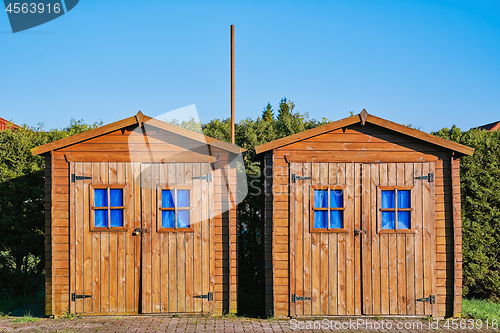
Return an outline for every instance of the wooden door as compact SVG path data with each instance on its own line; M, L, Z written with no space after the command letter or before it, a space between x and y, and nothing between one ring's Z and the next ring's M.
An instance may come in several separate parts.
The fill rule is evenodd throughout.
M434 175L435 163L383 163L381 164L363 164L359 166L362 177L361 195L362 199L361 220L362 229L367 231L360 234L361 242L363 314L372 315L405 315L436 316L437 312L436 304L431 304L429 297L436 294L435 278L436 260L434 182L428 175ZM402 230L383 229L384 221L382 214L387 205L381 195L384 190L389 196L394 191L409 194L407 198L393 204L396 207L409 207L405 213L403 208L397 215L401 215ZM392 215L394 210L390 209L386 212ZM400 195L396 193L395 198L399 199Z
M212 313L214 284L213 235L212 221L213 211L213 183L207 175L212 173L208 163L180 163L158 164L124 163L70 163L70 170L70 266L70 313L94 314L181 313ZM190 192L189 209L183 208L189 215L192 223L189 231L179 230L161 231L161 191L161 187L173 189L182 187ZM95 215L97 211L102 212L109 223L107 227L99 224ZM111 215L122 210L121 220L123 225L113 224ZM95 191L105 193L104 205L96 205L98 199ZM113 190L120 193L122 203L113 203ZM53 226L58 227L56 218Z
M142 274L141 301L142 313L213 313L214 271L213 249L214 239L212 220L214 209L212 171L208 163L167 163L165 164L142 164L141 176L142 190L142 212L143 228L148 230L142 234ZM186 225L166 226L161 213L168 210L162 200L167 191L171 194L172 206L189 206L189 209L184 208L184 212L169 210L174 218L183 214L189 214L189 229ZM186 203L180 204L181 191L191 196Z
M434 183L420 178L434 172L434 163L399 163L377 164L345 163L290 163L290 315L295 316L345 315L435 315L436 307L428 302L416 301L435 294L435 240L434 217ZM411 196L410 207L393 213L410 220L407 225L401 225L410 229L389 230L381 228L382 210L392 214L391 208L382 208L381 190L385 195L393 191L396 196L398 188L402 195ZM329 193L325 198L328 203L324 205L318 204L316 193ZM339 214L343 214L342 221L343 225L339 228ZM316 215L326 214L323 222ZM331 197L339 194L336 204Z
M135 202L140 201L140 186L135 176L139 175L139 163L87 163L71 162L70 167L70 234L70 291L70 313L93 314L133 314L139 312L139 293L140 239L132 235L133 228L141 227L141 218L134 209L138 207ZM95 211L101 211L108 215L108 210L102 207L94 208L94 188L108 195L108 185L121 192L123 209L109 209L109 215L113 211L122 211L123 215L119 218L124 222L124 227L98 228L94 231ZM59 227L55 218L53 227Z

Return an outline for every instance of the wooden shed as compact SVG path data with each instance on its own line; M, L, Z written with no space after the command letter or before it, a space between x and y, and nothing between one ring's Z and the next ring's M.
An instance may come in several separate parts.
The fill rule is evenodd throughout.
M45 156L46 180L46 314L58 316L67 312L80 314L205 313L216 314L236 312L237 282L237 228L235 203L236 169L235 158L245 149L139 114L114 123L35 148L32 154Z
M364 110L359 114L256 147L256 153L261 157L265 199L264 208L266 311L278 317L377 315L384 316L458 316L461 312L462 288L462 253L459 157L473 154L474 149L370 115Z

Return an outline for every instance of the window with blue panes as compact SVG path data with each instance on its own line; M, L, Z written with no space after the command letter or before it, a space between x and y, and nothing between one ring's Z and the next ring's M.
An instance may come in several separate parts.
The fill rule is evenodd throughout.
M380 230L393 230L408 231L412 229L411 220L412 203L411 202L411 189L405 188L382 188L380 192L380 205L381 217Z
M312 221L311 226L313 231L339 231L340 229L344 229L344 186L312 186Z
M163 229L166 231L170 230L187 231L191 231L191 188L186 188L179 187L173 188L161 189L160 195L161 195L160 201L159 232Z
M93 214L91 223L92 230L125 230L124 211L124 187L122 186L93 185L91 189L92 193L92 197L91 197Z

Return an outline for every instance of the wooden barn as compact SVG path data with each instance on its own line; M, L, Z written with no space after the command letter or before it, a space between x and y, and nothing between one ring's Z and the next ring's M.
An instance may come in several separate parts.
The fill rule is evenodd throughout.
M191 313L216 314L236 312L237 282L237 228L235 203L236 169L235 158L245 149L139 114L114 123L35 148L32 154L45 156L46 180L46 314L58 316L68 312L86 315L97 314Z
M256 153L261 157L265 199L264 210L266 310L269 315L299 317L370 315L385 316L423 316L444 317L460 315L462 296L462 251L459 160L461 156L472 155L474 149L370 115L364 110L359 114L256 147Z

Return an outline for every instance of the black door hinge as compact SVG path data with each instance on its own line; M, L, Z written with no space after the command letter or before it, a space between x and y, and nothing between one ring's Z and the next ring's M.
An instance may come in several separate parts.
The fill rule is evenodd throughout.
M75 174L71 174L71 182L76 182L74 181L79 180L92 179L92 177L82 176L76 176Z
M295 294L292 294L292 303L296 303L296 301L311 300L311 298L309 297L296 296Z
M78 299L90 298L93 296L91 295L78 295L75 293L71 293L71 298L72 302L75 302L77 298Z
M434 182L434 173L430 173L426 176L415 177L414 179L417 179L428 180L428 182Z
M296 180L300 180L311 179L311 177L295 176L297 175L293 174L291 176L293 184L294 182L295 184Z
M435 295L430 295L429 297L425 298L416 299L416 301L423 302L429 302L431 304L435 304Z
M213 301L213 293L211 292L206 293L208 294L202 295L194 295L193 298L208 299L208 301Z
M203 180L207 180L207 182L212 182L212 174L210 173L205 176L192 177L193 181L195 179Z

